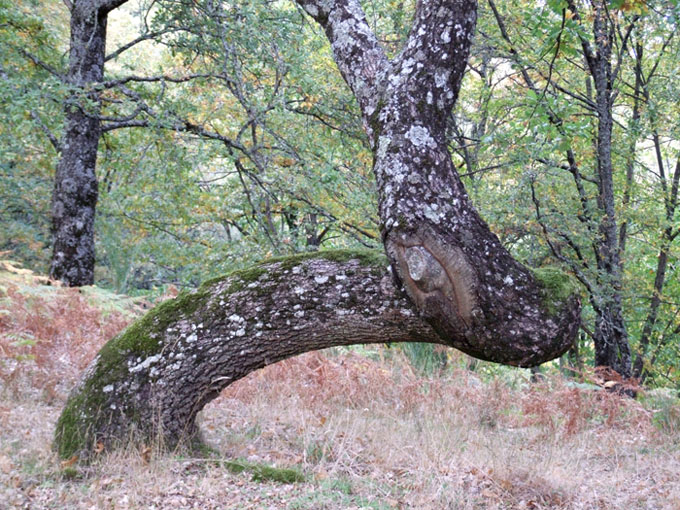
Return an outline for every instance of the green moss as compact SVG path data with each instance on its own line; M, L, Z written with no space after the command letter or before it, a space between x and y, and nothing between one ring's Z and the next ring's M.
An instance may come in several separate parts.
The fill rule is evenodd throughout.
M95 428L101 408L106 400L103 390L105 386L125 380L128 376L128 360L139 357L146 358L158 352L163 334L168 326L183 318L189 318L206 302L210 295L207 287L203 287L196 292L184 294L160 304L107 343L100 351L93 375L89 376L80 390L70 397L58 421L55 436L55 448L61 458L69 458L74 455L89 451L93 446L94 439L89 433L90 428ZM128 415L134 416L134 409L128 409Z
M65 481L70 481L77 480L83 478L83 474L77 469L72 467L69 467L62 470L60 474L61 479Z
M245 472L250 472L255 481L272 481L282 483L289 483L304 482L306 478L299 470L288 468L279 468L262 464L257 464L244 461L238 460L236 461L224 461L223 465L230 471L237 474Z
M360 264L364 266L374 266L378 265L383 266L387 264L386 256L381 251L375 250L363 250L337 249L335 250L325 250L314 252L309 252L287 256L271 258L261 262L259 266L267 266L274 263L279 263L282 270L289 270L298 265L304 261L314 259L322 259L340 263L344 263L353 260L359 260Z
M174 299L166 301L154 308L105 345L99 353L102 365L120 365L121 357L128 358L134 356L145 357L156 353L159 348L159 343L167 327L181 319L191 317L198 309L204 305L210 296L207 287L201 287L198 292L182 294Z
M241 290L251 283L258 280L261 276L267 272L265 268L258 266L257 266L246 269L237 271L229 275L234 279L228 290L229 293L237 292Z
M236 281L228 288L228 292L236 292L249 283L255 281L267 271L259 265L255 265L245 269L233 271L227 274L221 275L205 281L201 286L199 290L206 290L228 278L240 279Z
M532 270L534 275L542 287L543 301L545 308L551 315L557 313L571 296L580 294L578 285L570 275L559 268L552 266L537 268Z
M84 400L81 393L76 396L69 399L58 420L56 427L54 444L60 458L64 459L68 459L77 454L86 448L85 440L86 434L82 433L79 426L80 420L78 416Z

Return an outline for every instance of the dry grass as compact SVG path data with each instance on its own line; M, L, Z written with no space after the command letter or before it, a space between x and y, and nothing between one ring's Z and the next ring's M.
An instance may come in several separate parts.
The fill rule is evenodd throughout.
M655 411L633 400L610 393L574 388L556 375L531 385L519 371L504 371L492 378L460 369L432 379L415 373L395 349L375 348L366 356L346 349L312 353L268 367L232 385L202 412L201 422L207 441L225 457L274 466L292 466L304 473L308 481L289 485L254 481L249 473L234 474L209 458L187 458L178 453L127 451L105 455L93 466L78 471L61 465L50 450L52 431L67 390L88 358L138 311L131 303L101 313L104 299L68 289L42 288L0 275L0 308L9 311L0 315L0 467L0 508L141 508L318 509L381 508L444 509L680 509L680 436L677 401ZM27 334L39 339L34 345L18 346L16 339Z
M95 287L73 288L62 288L55 282L42 277L37 277L27 270L18 270L22 273L0 272L0 357L0 377L6 385L6 389L16 390L29 387L52 396L63 395L75 382L79 375L106 340L114 336L147 307L149 303L101 291Z

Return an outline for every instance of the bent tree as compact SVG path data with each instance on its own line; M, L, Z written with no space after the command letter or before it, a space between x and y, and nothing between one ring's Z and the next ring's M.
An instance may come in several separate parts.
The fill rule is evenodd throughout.
M534 273L513 259L473 208L448 154L445 132L448 116L458 94L476 23L475 0L423 0L418 4L411 32L401 53L389 60L368 25L358 0L298 0L299 5L323 28L332 47L334 59L360 105L364 127L372 143L383 242L388 259L379 254L332 251L274 260L204 283L200 290L162 304L107 344L95 358L68 400L57 425L55 444L61 456L87 456L97 442L108 446L134 437L141 441L160 434L168 446L197 437L196 414L226 386L252 371L293 355L330 346L377 342L432 342L454 347L479 358L519 366L532 366L559 356L570 347L579 327L580 303L566 276L555 270Z

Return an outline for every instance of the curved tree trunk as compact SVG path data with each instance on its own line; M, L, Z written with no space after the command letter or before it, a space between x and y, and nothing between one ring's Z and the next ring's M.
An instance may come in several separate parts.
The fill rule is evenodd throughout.
M136 437L142 441L159 436L170 446L197 436L195 419L198 412L226 386L257 369L304 352L342 345L391 342L429 342L447 345L423 319L401 289L397 288L385 257L374 252L327 251L296 256L265 263L206 283L197 291L163 303L111 341L100 351L71 395L57 425L56 444L60 455L67 458L76 453L85 459L99 441L107 446ZM570 344L570 339L564 338L546 350L537 349L538 361L552 359L555 348L564 351ZM509 362L522 363L525 352L499 339Z
M472 207L447 150L444 130L462 80L475 23L477 5L471 0L434 0L420 2L410 38L401 54L389 62L370 29L357 0L297 0L324 29L332 46L335 61L361 106L365 128L374 145L374 168L378 185L382 235L390 263L373 255L323 252L265 264L205 284L196 292L160 306L105 346L70 397L57 426L56 445L62 456L85 455L98 440L107 444L138 434L142 439L159 432L169 445L196 435L195 416L201 408L231 382L260 367L303 352L336 345L378 342L433 342L455 347L479 358L520 366L532 366L559 356L570 347L579 327L580 303L568 277L554 270L540 272L542 281L512 258Z
M196 292L162 304L105 346L90 366L79 388L74 391L59 421L56 438L60 454L67 457L78 451L82 455L98 441L105 443L126 438L135 432L146 438L160 432L167 444L175 444L184 437L193 437L197 431L194 422L197 413L227 385L257 369L298 354L331 346L393 341L438 342L438 336L418 316L411 304L394 286L384 257L378 254L333 251L299 256L265 264L205 284Z

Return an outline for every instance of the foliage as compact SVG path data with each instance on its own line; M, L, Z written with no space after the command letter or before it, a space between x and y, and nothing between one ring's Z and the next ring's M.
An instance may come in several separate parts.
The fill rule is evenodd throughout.
M295 469L274 467L262 464L256 464L246 461L238 460L232 461L223 461L224 466L230 471L237 474L244 472L248 472L252 474L254 480L259 482L268 481L283 483L293 483L306 481L304 475L299 471Z
M9 390L18 391L24 386L36 388L54 396L61 394L76 381L79 375L108 337L117 333L144 309L138 300L96 288L76 289L62 288L43 277L36 276L30 271L5 264L5 269L0 271L0 376Z
M45 272L49 255L49 201L52 185L52 174L57 155L42 129L60 130L59 105L65 91L60 83L34 61L17 56L17 52L32 52L38 60L48 66L58 64L61 58L59 51L64 49L57 45L59 34L64 32L63 18L58 13L54 2L17 2L2 0L0 6L0 221L0 251L13 250L13 255L28 266Z
M618 72L612 84L614 119L611 162L622 281L602 261L602 226L608 220L601 197L600 159L596 150L598 144L597 99L593 79L583 64L584 45L596 45L591 26L596 16L587 4L576 2L573 9L561 0L532 5L520 1L497 5L506 35L488 5L481 5L480 28L470 67L453 120L453 144L474 200L503 242L520 258L537 268L557 263L579 280L583 298L584 338L580 341L579 352L589 355L604 301L622 300L624 324L634 353L648 382L677 385L678 297L677 259L680 254L677 238L678 225L672 182L679 169L677 116L672 117L678 102L672 99L678 80L662 78L676 75L679 47L675 39L677 6L666 3L615 3L607 21L617 32L613 39L612 70Z
M416 370L424 374L436 374L447 368L448 360L447 349L434 344L418 343L400 343L395 346L404 353Z

